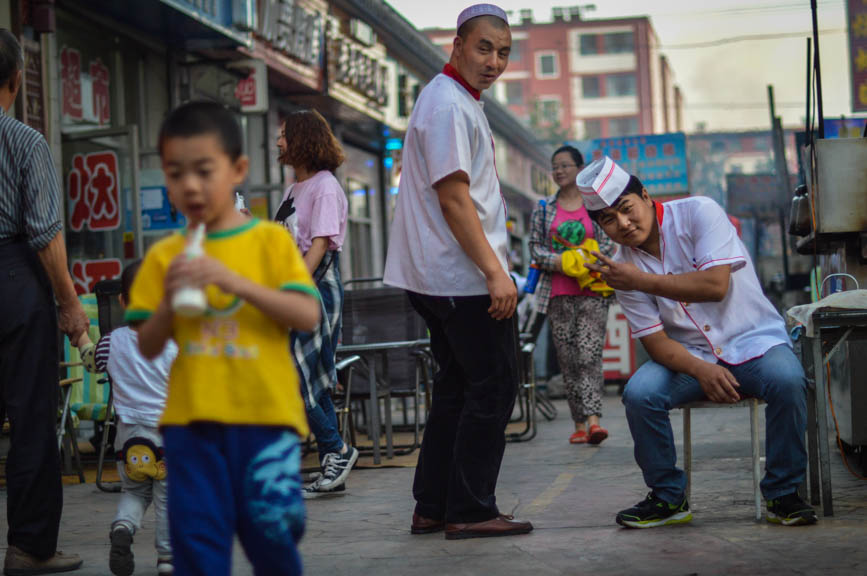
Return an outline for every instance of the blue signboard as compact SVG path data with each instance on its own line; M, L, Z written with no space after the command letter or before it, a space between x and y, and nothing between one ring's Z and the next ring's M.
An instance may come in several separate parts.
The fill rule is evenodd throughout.
M686 151L686 137L684 133L670 133L670 134L636 136L629 137L599 139L571 143L584 154L587 162L608 155L628 172L638 177L651 195L674 195L689 193L688 165Z
M824 118L825 139L836 138L853 138L862 137L867 118L861 117L853 118Z
M179 229L186 227L186 218L178 211L173 209L169 201L166 186L143 186L141 192L142 230L147 231L158 231Z

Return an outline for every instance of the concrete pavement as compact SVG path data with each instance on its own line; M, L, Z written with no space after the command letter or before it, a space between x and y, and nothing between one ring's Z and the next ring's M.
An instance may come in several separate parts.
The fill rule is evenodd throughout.
M641 500L647 491L632 455L632 444L619 398L606 395L604 424L612 436L599 447L569 445L567 440L571 427L565 402L558 402L560 413L556 422L541 422L538 437L529 443L508 445L498 489L500 510L534 522L536 529L530 535L507 538L455 541L444 541L442 534L411 536L408 529L412 512L411 484L413 468L355 470L349 478L347 492L308 500L308 529L300 549L309 575L573 575L650 575L867 574L867 482L855 479L843 467L838 452L831 457L836 516L821 519L817 526L788 528L753 521L748 410L710 410L693 412L693 522L687 525L639 531L620 528L614 522L614 513ZM108 528L114 513L117 495L99 493L92 484L67 486L61 538L62 549L84 556L82 575L107 575ZM156 574L152 513L136 538L137 574ZM236 548L233 575L253 574L240 548ZM679 442L682 419L678 410L671 415Z

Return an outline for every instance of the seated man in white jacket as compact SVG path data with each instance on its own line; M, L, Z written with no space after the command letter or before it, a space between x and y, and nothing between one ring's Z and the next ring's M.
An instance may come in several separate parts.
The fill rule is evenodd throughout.
M631 176L606 156L585 168L576 178L590 215L621 248L612 260L599 254L600 263L587 265L613 288L635 338L639 338L651 357L629 380L622 397L635 447L635 456L650 492L644 501L617 514L616 522L625 527L644 528L687 522L693 518L685 497L686 479L684 471L676 467L677 456L668 411L681 404L701 400L732 404L744 396L763 398L767 403L767 469L761 488L767 504L767 521L784 525L813 524L817 519L814 510L796 493L805 476L807 459L804 443L806 420L806 378L792 347L782 318L764 295L748 253L722 208L706 197L691 197L662 204L652 200L638 178Z

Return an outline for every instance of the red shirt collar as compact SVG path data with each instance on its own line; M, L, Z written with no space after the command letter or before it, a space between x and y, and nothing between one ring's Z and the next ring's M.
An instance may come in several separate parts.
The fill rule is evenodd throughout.
M465 89L478 101L481 97L481 92L472 87L458 72L450 63L446 63L443 69L442 73L456 81Z
M663 222L664 216L664 208L661 202L656 201L654 202L655 206L657 219L659 225L661 226Z

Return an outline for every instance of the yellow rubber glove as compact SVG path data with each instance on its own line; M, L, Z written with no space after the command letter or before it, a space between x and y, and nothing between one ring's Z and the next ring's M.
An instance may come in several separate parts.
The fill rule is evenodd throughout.
M594 278L590 276L590 272L584 264L596 262L597 258L590 252L599 250L598 243L593 239L586 239L579 247L563 252L561 256L563 273L576 279L580 287L585 288L594 282Z

